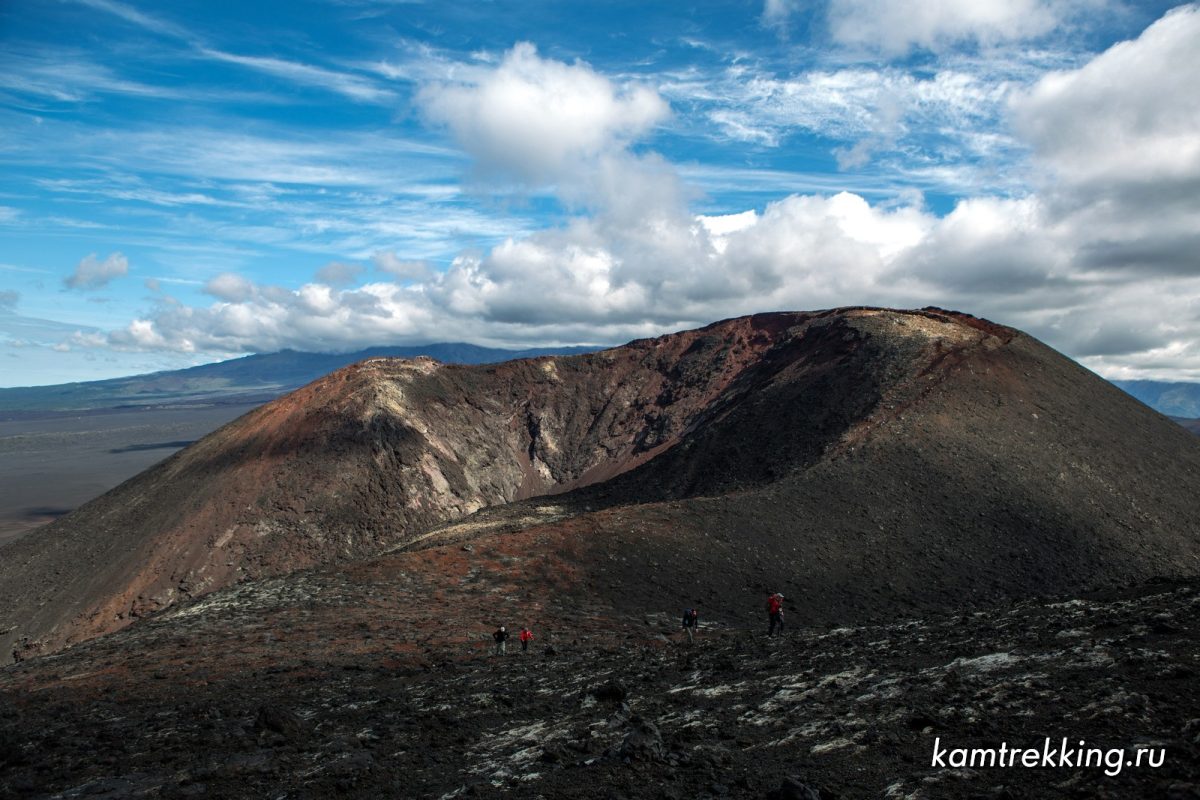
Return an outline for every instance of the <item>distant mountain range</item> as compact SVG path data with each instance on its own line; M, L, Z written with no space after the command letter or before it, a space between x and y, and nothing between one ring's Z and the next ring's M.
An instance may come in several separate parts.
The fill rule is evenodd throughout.
M1200 435L1200 419L1190 419L1178 417L1172 417L1172 419L1194 433Z
M1113 383L1139 400L1165 415L1189 419L1200 418L1200 383L1172 382L1164 382L1145 380L1118 380Z
M513 350L483 347L464 343L436 343L427 345L396 347L375 347L349 353L317 353L288 350L267 354L259 354L178 370L105 380L32 387L0 388L0 415L78 411L161 405L242 403L268 400L304 385L339 368L370 358L385 357L411 358L427 356L446 363L481 364L548 355L569 355L591 352L599 348L572 347Z

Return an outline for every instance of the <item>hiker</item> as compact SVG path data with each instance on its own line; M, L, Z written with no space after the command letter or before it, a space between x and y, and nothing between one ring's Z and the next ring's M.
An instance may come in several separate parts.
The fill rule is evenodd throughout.
M533 633L526 627L522 627L519 636L522 652L528 652L529 643L534 639Z
M509 636L506 630L505 626L501 626L492 634L495 641L495 655L500 656L505 655L506 651L506 642Z
M780 635L782 635L784 630L784 617L783 606L784 596L778 592L770 595L767 601L767 607L769 619L769 627L768 636L773 638L777 627Z
M698 611L694 608L690 608L684 611L682 622L682 626L687 636L687 640L689 644L693 644L695 630L698 626Z

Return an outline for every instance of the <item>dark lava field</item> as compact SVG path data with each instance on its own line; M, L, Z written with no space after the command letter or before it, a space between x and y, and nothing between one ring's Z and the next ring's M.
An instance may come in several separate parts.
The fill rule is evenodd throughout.
M587 619L525 653L489 656L484 635L455 648L404 656L417 634L380 611L348 621L335 647L285 645L301 632L249 627L222 650L181 619L149 622L64 652L0 671L0 796L8 798L362 797L723 798L1168 798L1200 798L1200 583L1173 582L1099 596L1022 602L991 610L837 628L794 625L783 638L767 639L764 630L704 624L693 647L682 643L675 621L665 615L640 621L643 632L616 632ZM1046 736L1104 750L1162 748L1160 767L1048 767L936 768L931 765L936 738L943 747L1042 747Z

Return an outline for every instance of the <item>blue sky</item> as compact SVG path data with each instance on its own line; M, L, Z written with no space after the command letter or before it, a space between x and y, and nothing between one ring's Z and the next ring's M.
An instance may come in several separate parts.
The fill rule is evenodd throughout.
M377 344L464 340L499 346L616 343L754 311L864 304L953 307L1021 327L1107 376L1200 380L1200 35L1198 7L1085 0L844 0L677 4L504 2L459 4L358 0L243 4L14 1L0 9L0 386L112 377L276 349L348 350Z

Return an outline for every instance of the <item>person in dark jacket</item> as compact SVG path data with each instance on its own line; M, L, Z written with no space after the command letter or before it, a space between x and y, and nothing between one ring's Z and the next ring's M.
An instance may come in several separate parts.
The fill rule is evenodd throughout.
M500 626L493 634L493 638L495 642L495 648L494 653L498 656L503 656L506 652L506 642L509 636L506 630L505 626Z
M698 625L698 611L694 608L690 608L684 611L682 622L682 626L687 636L688 643L692 645L694 638L694 634Z
M777 628L780 635L783 635L784 625L784 617L783 606L784 596L779 593L775 593L769 596L767 603L767 608L769 620L769 625L768 636L774 636Z

